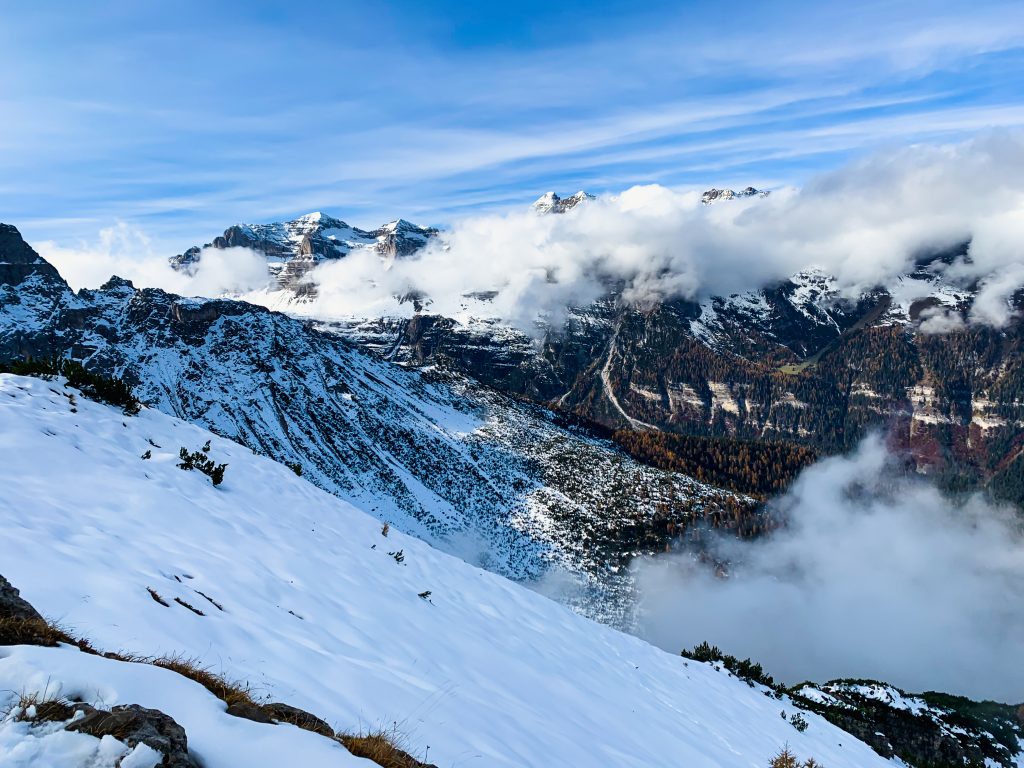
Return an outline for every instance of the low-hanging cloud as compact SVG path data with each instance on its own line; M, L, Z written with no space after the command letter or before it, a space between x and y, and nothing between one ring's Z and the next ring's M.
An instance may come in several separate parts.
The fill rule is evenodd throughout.
M948 268L948 278L964 282L985 280L983 294L969 321L1003 326L1011 316L1010 295L1024 283L1020 265L1024 233L1024 132L999 132L954 145L910 147L879 154L815 178L802 188L779 189L766 198L739 199L705 207L698 193L674 191L658 185L640 186L586 203L563 215L539 215L530 210L466 218L417 256L385 265L368 251L320 266L311 277L321 287L319 300L301 310L315 314L336 315L412 311L396 306L394 297L416 292L430 298L433 312L458 316L469 293L498 292L484 311L529 329L539 315L557 323L569 306L587 304L603 294L610 280L624 284L623 299L643 307L669 297L698 298L736 293L777 282L813 265L836 277L838 289L850 295L888 283L911 268L919 255L971 240L968 258Z
M69 247L46 241L35 244L39 253L51 263L74 289L98 287L113 275L131 280L138 287L157 287L182 295L214 297L222 295L237 295L266 288L268 281L267 263L264 257L247 248L204 249L195 270L189 274L171 268L166 258L156 254L144 232L121 223L100 231L97 241Z
M947 498L926 481L899 474L881 438L867 438L853 455L826 459L806 470L776 505L789 523L766 539L747 543L721 540L722 552L733 564L727 578L717 577L690 555L682 553L639 561L634 566L640 603L639 634L673 652L706 640L735 655L753 658L787 682L854 677L881 679L913 691L941 690L1016 703L1024 700L1024 544L1019 516L976 495L960 501Z

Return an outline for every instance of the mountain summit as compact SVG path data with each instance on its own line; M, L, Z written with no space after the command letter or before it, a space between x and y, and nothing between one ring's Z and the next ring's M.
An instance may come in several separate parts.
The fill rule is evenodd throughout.
M533 209L540 213L546 214L549 213L564 213L587 201L596 199L597 197L581 190L567 198L562 198L554 192L550 191L544 194L533 203Z

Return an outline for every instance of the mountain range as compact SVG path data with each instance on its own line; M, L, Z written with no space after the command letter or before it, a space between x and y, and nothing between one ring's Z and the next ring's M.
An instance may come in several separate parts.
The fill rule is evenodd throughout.
M340 635L334 591L310 583L310 573L331 573L358 592L373 557L401 569L408 554L424 560L413 581L372 578L368 594L345 604L351 620L400 621L372 610L408 591L415 609L435 607L438 583L514 624L534 621L537 633L561 626L556 640L621 658L630 642L569 613L553 613L515 584L476 591L472 565L550 593L587 618L628 631L637 619L631 561L685 544L728 579L729 567L700 545L709 530L752 539L779 526L769 500L818 456L846 451L870 431L884 431L911 471L928 474L952 491L983 490L1019 503L1024 499L1024 362L1020 314L999 330L967 322L979 287L949 279L945 267L966 255L969 244L921 256L898 281L851 297L824 270L808 269L760 290L638 307L624 300L620 283L590 305L570 307L565 323L532 336L487 314L488 295L470 296L459 318L431 312L430 296L418 297L412 316L324 320L230 298L185 297L113 277L99 288L76 291L9 225L0 225L0 362L71 358L98 375L123 379L146 406L139 418L80 401L58 378L48 384L0 374L7 429L26 445L56 439L60 488L40 491L27 473L9 462L12 511L34 494L65 510L81 477L110 473L110 486L139 497L156 481L168 503L151 511L154 530L132 517L104 524L110 503L102 493L82 490L82 534L67 544L56 516L18 516L23 553L8 572L49 615L71 615L107 646L119 638L120 605L133 605L132 637L151 653L148 612L184 607L164 629L181 650L209 663L217 643L233 637L229 673L254 676L256 658L274 657L272 691L297 694L302 705L352 720L362 700L336 707L309 681L291 684L284 671L298 668L265 629L282 609L302 623L286 640L325 651ZM837 681L786 688L715 649L669 663L663 653L646 659L660 683L615 681L625 700L685 711L662 687L681 673L691 695L716 709L703 732L718 733L742 701L752 739L722 736L747 765L766 759L767 746L791 736L800 753L828 757L828 766L869 765L878 755L912 765L1020 765L1024 715L1011 707L934 694L913 695L871 681ZM321 213L285 222L236 226L172 259L172 266L188 274L210 249L247 248L267 258L269 291L286 311L316 298L316 265L364 249L387 263L413 258L445 233L401 220L364 231ZM234 529L238 552L260 564L274 559L259 533L271 531L283 553L314 552L318 565L284 588L287 557L258 579L256 600L191 534L204 526L196 509L215 510L216 523ZM494 764L536 764L542 747L580 764L599 759L583 743L540 746L510 758L496 747L508 738L475 743L427 713L417 721L439 737L437 752L450 762L476 748ZM68 602L65 571L42 572L32 537L62 542L68 562L105 560L118 579L91 583L86 602ZM359 680L413 706L412 664L398 686L381 671L418 653L400 642L375 656L353 639L354 656L377 665ZM192 487L173 462L178 447L227 463L225 489ZM17 651L16 668L83 681L80 662L65 649ZM494 629L461 599L424 637L433 648L447 630L484 634ZM551 192L533 204L537 216L568 215L594 198L583 191L564 199ZM215 750L205 725L188 716L185 691L160 700ZM477 693L491 683L450 667L424 679L433 690L444 677ZM146 685L111 659L91 672L140 692ZM705 192L706 206L768 194L749 188ZM109 555L117 541L140 540L153 562ZM615 764L654 765L667 747L659 742L644 757L615 752ZM520 725L544 684L508 704ZM23 685L26 678L0 655L0 679ZM184 617L232 622L224 634ZM580 672L605 680L607 657ZM458 696L453 718L480 706ZM512 645L535 642L506 628L500 631ZM190 521L168 538L160 533L173 519ZM243 616L219 617L231 603L244 606ZM156 555L159 541L172 542L170 559ZM687 736L671 747L686 752L696 743ZM460 653L484 653L474 639ZM195 593L213 606L195 611ZM335 572L319 560L339 557Z
M565 325L541 328L541 340L491 316L486 293L464 297L465 311L454 317L432 313L430 297L420 297L412 317L355 317L319 325L390 362L445 371L610 429L800 445L821 454L846 451L871 430L883 430L916 468L953 490L987 487L1001 499L1024 500L1024 328L1024 291L1012 297L1016 312L1004 329L966 322L980 286L948 277L948 267L968 254L969 240L952 248L919 254L912 269L888 283L853 296L841 292L834 277L819 269L807 268L776 284L730 296L665 300L641 308L622 300L622 285L608 284L606 295L590 305L570 307ZM594 197L583 191L566 198L548 192L533 204L538 215L565 215ZM707 206L769 194L749 186L744 190L710 189L701 196ZM271 271L308 274L301 247L294 246L281 267L279 254L268 257ZM312 282L284 285L274 306L284 310L308 297ZM418 234L396 258L416 257L417 249L441 235L435 229L409 227ZM265 226L268 232L298 231L308 216L295 221ZM254 229L241 226L229 228L211 247L228 247L231 232ZM666 450L675 437L657 437Z

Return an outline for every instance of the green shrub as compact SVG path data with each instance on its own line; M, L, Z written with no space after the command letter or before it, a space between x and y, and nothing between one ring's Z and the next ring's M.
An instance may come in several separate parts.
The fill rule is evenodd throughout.
M197 470L210 477L214 486L222 483L227 464L217 464L207 455L210 445L208 441L202 450L189 452L184 446L180 448L179 456L181 460L178 467L184 470Z
M755 683L763 685L777 692L782 692L782 688L763 668L760 664L748 659L739 659L720 650L717 646L713 646L705 641L691 650L685 650L680 653L684 657L703 662L719 662L732 673L753 687Z

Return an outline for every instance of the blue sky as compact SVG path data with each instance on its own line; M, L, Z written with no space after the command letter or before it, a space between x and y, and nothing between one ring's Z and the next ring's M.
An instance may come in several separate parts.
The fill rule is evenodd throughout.
M0 220L17 224L29 238L74 242L120 221L138 228L170 252L207 240L232 222L272 220L325 209L363 227L400 217L441 225L469 212L525 204L546 190L613 192L641 182L679 187L792 184L877 148L919 141L943 141L1024 122L1024 2L619 2L331 2L96 2L89 4L0 2Z

